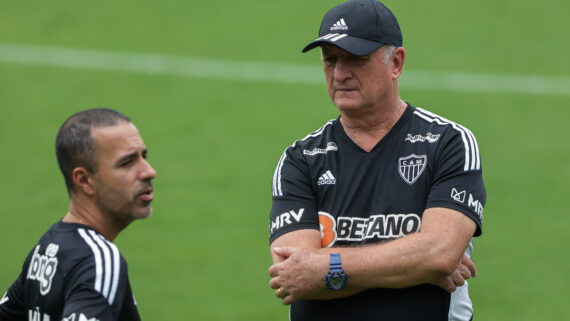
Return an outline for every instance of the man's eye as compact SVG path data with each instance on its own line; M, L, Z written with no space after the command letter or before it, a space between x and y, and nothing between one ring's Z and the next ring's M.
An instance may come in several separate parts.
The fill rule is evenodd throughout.
M325 64L330 65L335 63L336 59L333 57L325 57L323 60Z
M132 164L133 160L132 159L128 159L130 160L127 160L121 163L120 166L122 167L126 167Z

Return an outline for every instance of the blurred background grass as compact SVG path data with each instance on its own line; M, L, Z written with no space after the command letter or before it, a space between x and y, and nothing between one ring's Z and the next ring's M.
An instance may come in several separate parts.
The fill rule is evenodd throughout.
M272 171L284 148L337 115L323 85L250 82L16 64L0 62L0 166L3 178L0 187L0 292L16 278L26 255L43 232L66 212L68 201L54 155L54 139L59 126L70 114L85 108L107 106L125 112L139 128L149 150L149 159L158 172L152 218L135 223L120 235L116 242L129 262L131 282L144 320L287 320L287 311L269 289L268 212L270 207ZM570 218L566 203L570 173L569 93L553 95L467 93L411 89L401 82L402 98L469 127L477 136L482 155L488 202L484 212L484 234L476 241L474 256L480 275L469 283L477 320L564 320L570 287L568 250ZM79 2L66 0L43 1L0 1L0 42L113 51L216 58L237 61L279 62L319 66L318 51L302 55L299 50L315 36L323 14L337 2L292 0L286 2L247 0L238 2L126 1ZM446 0L437 2L385 0L399 18L408 55L405 70L413 70L570 77L569 1L558 0L531 2L487 0L469 3Z

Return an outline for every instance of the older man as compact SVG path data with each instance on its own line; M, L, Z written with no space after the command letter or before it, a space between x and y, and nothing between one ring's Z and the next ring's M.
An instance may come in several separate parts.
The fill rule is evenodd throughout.
M0 320L40 320L92 321L115 320L127 321L140 319L127 274L127 265L116 246L112 243L119 233L136 219L148 217L151 213L151 203L153 199L153 188L151 181L157 174L146 160L147 150L137 129L126 116L114 110L99 108L79 112L71 116L61 127L56 139L56 156L70 196L69 212L45 233L27 257L20 275L0 301Z
M414 107L399 97L398 82L406 57L399 25L393 13L384 5L374 0L351 0L329 10L322 21L318 38L305 47L303 52L320 46L328 93L341 115L286 149L278 163L273 178L273 200L269 225L273 264L269 270L271 277L270 285L284 304L291 304L290 319L294 321L305 320L471 320L473 311L464 281L475 274L475 267L468 257L472 248L472 237L481 234L482 212L486 199L478 147L474 135L466 128L426 110Z

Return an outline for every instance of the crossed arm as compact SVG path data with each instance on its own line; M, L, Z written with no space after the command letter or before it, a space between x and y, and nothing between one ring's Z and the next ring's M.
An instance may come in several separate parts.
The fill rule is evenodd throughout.
M298 300L330 299L349 296L370 288L403 288L428 283L438 286L450 292L476 273L474 263L463 255L476 228L475 222L465 215L455 210L444 208L430 208L423 213L421 231L390 242L360 247L342 248L321 248L320 232L316 230L299 230L282 235L271 244L271 251L274 264L268 269L271 277L270 287L276 290L275 295L282 300L282 304L290 304ZM328 270L329 253L341 253L342 267L348 276L348 284L345 289L338 291L329 290L324 283L324 278Z

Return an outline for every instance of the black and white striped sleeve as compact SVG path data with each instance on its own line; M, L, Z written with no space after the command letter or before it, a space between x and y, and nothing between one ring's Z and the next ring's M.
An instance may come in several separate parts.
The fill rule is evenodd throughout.
M470 217L478 225L474 236L479 236L482 232L483 209L486 202L486 191L483 183L481 158L477 141L473 133L467 128L423 109L417 108L415 114L428 122L436 124L445 128L442 140L434 158L436 162L434 166L434 178L425 208L436 207L442 207L454 209Z
M316 200L314 193L312 190L307 165L299 154L299 150L295 145L285 150L276 167L273 180L273 190L272 205L270 213L269 232L270 230L270 242L272 242L280 236L286 233L302 229L319 229Z
M65 305L63 313L65 318L74 314L77 316L84 315L87 319L94 318L98 320L118 320L123 305L132 302L125 302L125 293L129 287L125 261L114 244L104 239L101 235L90 229L79 228L77 231L85 245L85 253L70 271L67 277L67 283Z

